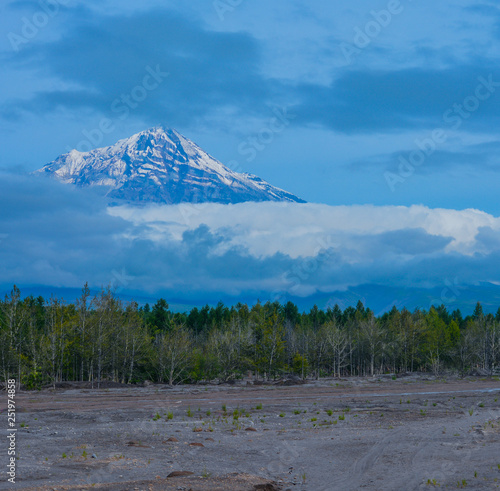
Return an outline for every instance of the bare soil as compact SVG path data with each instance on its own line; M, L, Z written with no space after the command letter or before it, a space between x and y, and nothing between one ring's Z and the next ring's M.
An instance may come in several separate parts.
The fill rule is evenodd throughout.
M17 477L15 485L8 483L5 471L7 459L6 445L0 445L0 489L33 490L250 490L413 490L441 488L494 489L500 487L500 381L486 378L446 379L424 376L410 376L402 378L329 379L294 385L254 385L250 379L235 385L179 386L150 385L146 387L116 386L92 389L80 384L67 384L60 388L17 393ZM6 397L3 392L0 417L2 434L7 435ZM173 472L190 474L168 477Z

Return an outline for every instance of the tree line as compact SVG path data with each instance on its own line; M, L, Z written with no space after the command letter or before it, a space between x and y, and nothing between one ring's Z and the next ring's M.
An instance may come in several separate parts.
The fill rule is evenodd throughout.
M337 305L324 311L315 306L308 312L301 312L294 303L259 302L251 307L242 303L229 307L221 303L214 307L194 308L186 313L173 313L165 299L141 306L134 302L123 303L110 288L104 288L93 296L86 284L75 303L66 303L60 298L23 297L15 285L0 303L0 380L15 379L26 388L37 388L66 381L88 381L98 388L104 380L136 385L147 380L171 384L224 381L242 377L251 370L257 378L268 380L292 374L300 377L357 376L424 371L436 373L451 369L464 377L473 367L488 375L497 374L500 366L500 307L496 315L484 313L481 304L477 304L472 315L463 317L459 309L450 313L444 305L410 311L396 308L378 317L361 303L343 310Z

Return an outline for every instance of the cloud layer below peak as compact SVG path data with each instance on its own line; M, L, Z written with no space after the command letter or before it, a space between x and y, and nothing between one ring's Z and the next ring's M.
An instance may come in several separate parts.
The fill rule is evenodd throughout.
M108 284L122 291L139 292L152 296L175 296L179 299L197 298L202 303L208 298L282 298L287 295L300 297L333 292L363 285L378 285L391 288L437 288L450 282L456 285L476 285L482 282L498 283L500 279L500 219L478 210L431 209L424 206L330 206L317 204L245 203L234 205L210 204L136 207L124 206L108 208L104 200L88 190L82 190L44 179L3 173L0 184L0 285L44 285L50 287L80 288L86 281L96 288Z
M218 250L220 254L229 248L242 248L256 258L268 257L281 253L293 259L315 256L320 250L333 249L347 262L355 263L361 260L384 255L418 256L438 253L467 255L490 252L484 241L487 237L500 231L500 219L481 211L473 209L460 210L432 209L418 204L410 207L398 206L332 206L317 204L268 203L243 203L235 205L203 204L184 204L172 206L153 206L142 208L126 206L109 208L109 214L133 223L142 235L158 243L168 240L179 241L184 240L186 232L204 226L212 232L225 238Z

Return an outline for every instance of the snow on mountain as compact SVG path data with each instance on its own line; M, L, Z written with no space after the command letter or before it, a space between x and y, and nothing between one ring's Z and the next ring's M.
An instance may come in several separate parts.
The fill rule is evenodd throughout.
M159 126L136 134L111 146L97 149L87 152L72 151L61 156L37 171L51 176L65 183L69 183L83 187L90 186L102 186L108 197L132 203L143 203L150 202L172 204L184 202L197 203L201 202L234 203L250 201L276 201L305 202L299 198L274 186L254 175L235 172L214 159L194 143L174 130Z

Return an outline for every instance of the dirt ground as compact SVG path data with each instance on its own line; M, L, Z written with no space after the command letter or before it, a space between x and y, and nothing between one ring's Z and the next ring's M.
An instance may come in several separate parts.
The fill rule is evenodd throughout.
M421 376L411 376L403 378L332 379L295 385L255 385L249 380L239 385L119 387L92 389L72 384L59 389L17 393L17 479L15 485L7 482L6 470L7 456L7 421L5 392L1 397L0 427L4 444L0 446L0 489L33 490L236 490L347 490L494 489L500 487L500 380L487 378L449 379ZM168 477L173 471L193 474Z

